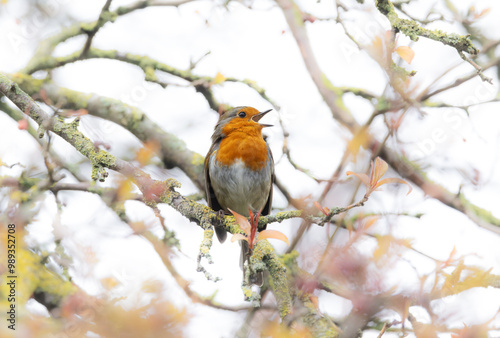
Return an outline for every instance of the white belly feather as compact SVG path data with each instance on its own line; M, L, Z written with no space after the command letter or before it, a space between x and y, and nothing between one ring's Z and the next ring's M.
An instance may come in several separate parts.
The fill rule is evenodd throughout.
M261 171L257 172L251 170L238 158L230 167L222 165L219 166L215 160L216 152L214 152L210 158L209 163L209 173L212 186L216 197L220 205L226 209L228 208L242 215L249 216L248 208L253 212L257 212L263 209L267 201L271 187L271 179L270 160L267 164ZM268 173L264 175L261 173Z

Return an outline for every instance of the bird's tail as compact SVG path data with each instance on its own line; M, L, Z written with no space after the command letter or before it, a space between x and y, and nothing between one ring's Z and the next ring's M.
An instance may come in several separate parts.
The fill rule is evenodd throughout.
M214 228L218 239L220 243L224 243L227 237L227 232L224 227L215 226Z

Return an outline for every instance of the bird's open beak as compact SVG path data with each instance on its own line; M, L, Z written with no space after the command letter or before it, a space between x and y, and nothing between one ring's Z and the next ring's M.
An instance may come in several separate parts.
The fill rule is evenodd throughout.
M253 116L252 119L255 122L257 122L268 113L273 109L268 109L270 110L265 111ZM271 127L274 125L264 124L259 124L263 127Z

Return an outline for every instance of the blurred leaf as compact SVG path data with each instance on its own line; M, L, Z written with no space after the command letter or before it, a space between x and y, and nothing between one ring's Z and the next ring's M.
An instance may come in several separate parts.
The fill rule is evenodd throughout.
M457 252L455 245L449 255L448 259L446 261L442 262L442 268L449 266L455 262L455 258L454 258Z
M64 327L69 327L63 333L63 337L88 337L88 332L92 332L94 336L105 337L183 337L183 331L189 318L185 310L179 309L172 304L165 300L161 292L157 292L148 303L136 304L129 304L126 308L119 303L120 299L109 300L103 297L99 299L88 295L82 291L65 299L61 312L61 316L64 321Z
M274 321L266 323L261 333L261 337L269 338L312 338L313 336L307 328L300 324L296 322L290 327L286 325L283 325L278 322Z
M384 53L383 42L380 36L378 34L373 40L371 44L370 46L369 44L368 49L367 49L372 56L377 62L381 63L383 59Z
M478 19L488 14L491 10L491 8L487 8L483 9L480 13L476 13L474 16L474 19Z
M144 221L138 221L134 222L129 222L130 229L131 228L134 232L136 234L142 234L146 232L148 228Z
M216 84L220 84L224 82L225 82L226 78L219 72L217 72L216 77L215 75L213 83Z
M405 181L401 179L397 178L388 178L381 180L381 178L386 172L388 168L388 164L383 160L378 157L371 164L370 177L363 173L357 173L349 171L345 175L354 175L360 179L367 188L366 196L368 196L374 191L384 184L393 183L400 183L407 184L410 188L408 195L412 190L411 186Z
M231 238L231 242L234 242L240 240L244 240L248 241L248 239L245 235L241 234L233 234Z
M455 268L452 272L448 274L444 273L445 277L444 283L441 291L443 295L451 295L459 293L472 288L479 287L483 287L488 286L491 269L486 271L476 267L467 267L464 263L462 258L460 260Z
M475 7L476 6L472 5L468 8L467 15L469 15L475 12Z
M317 296L310 294L309 297L309 299L313 305L316 310L318 311L320 310L319 307L319 301Z
M362 219L361 222L360 226L357 227L357 229L359 229L363 231L367 231L370 228L378 221L379 217L377 216L369 216Z
M88 114L88 111L86 109L80 108L82 109L74 110L68 109L60 111L59 114L60 116L67 117L76 117L86 115Z
M400 46L396 48L395 52L405 61L410 65L415 55L415 53L410 47L406 46Z
M288 238L282 233L278 231L274 230L264 230L258 233L258 240L267 239L277 239L289 244Z
M159 152L160 146L158 142L154 141L149 141L145 143L143 147L138 150L136 154L136 159L139 163L141 166L145 166L150 163L151 159Z
M327 207L323 207L316 201L313 202L313 203L316 208L320 211L326 216L327 216L330 211Z
M372 165L370 179L370 185L373 187L377 184L380 179L386 172L388 168L388 164L383 160L378 157L377 157Z
M3 261L0 264L0 273L4 282L0 283L0 308L4 309L8 309L12 303L8 301L8 294L14 296L17 309L23 312L25 311L24 305L36 293L43 296L47 304L57 307L64 298L74 293L78 289L74 285L63 277L47 268L45 259L25 243L24 237L27 232L20 226L16 224L16 232L13 234L8 232L7 223L0 223L0 246L3 252L1 256ZM7 244L15 244L15 248L9 248L15 251L15 263L13 267L8 265L7 254ZM16 275L15 292L13 295L6 277L9 275ZM9 337L13 335L5 335L3 329L8 327L0 328L0 336L5 337ZM15 243L12 243L12 236L15 236ZM28 316L23 321L23 331L24 329L24 321Z
M102 278L100 281L103 287L108 291L112 289L120 284L116 278L112 277L105 277L107 278Z
M9 195L10 199L15 203L20 203L25 201L29 198L30 194L19 190L12 190L12 191Z
M347 145L347 150L355 157L356 157L358 153L360 148L366 148L370 140L370 135L366 127L363 127L358 130L353 137L349 142Z
M347 171L346 174L347 176L352 175L354 175L359 178L366 187L369 188L370 184L370 180L368 176L366 174L362 173L357 173L349 171Z
M406 182L405 180L398 178L386 178L381 180L375 185L375 189L376 189L385 184L394 184L398 183L400 184L404 184L408 185L409 189L407 195L411 193L412 189L411 185Z
M389 67L391 60L392 62L391 55L394 47L394 36L393 31L389 30L382 34L377 34L370 45L368 45L366 49L372 58L384 68Z
M232 213L241 229L247 236L249 236L251 232L251 227L246 217L242 215L241 215L234 211L228 208L228 210Z
M131 180L127 178L128 179L123 179L118 185L116 196L117 201L125 201L131 199L133 196L132 192L133 188L133 184Z
M148 280L144 282L141 289L145 292L148 293L160 293L162 290L162 283L158 280Z
M464 327L460 329L455 329L456 333L452 333L451 336L453 338L483 338L494 337L489 335L490 329L488 323L486 323L478 325L470 325L470 326L464 323Z
M394 237L391 235L384 235L382 236L377 236L376 238L378 245L373 254L373 257L375 261L379 261L381 258L387 254L390 248L390 247L394 240Z

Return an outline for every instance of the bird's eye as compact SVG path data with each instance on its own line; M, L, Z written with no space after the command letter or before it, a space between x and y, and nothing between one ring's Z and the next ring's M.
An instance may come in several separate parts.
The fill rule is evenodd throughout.
M238 116L242 118L246 117L246 113L242 111L238 113Z

